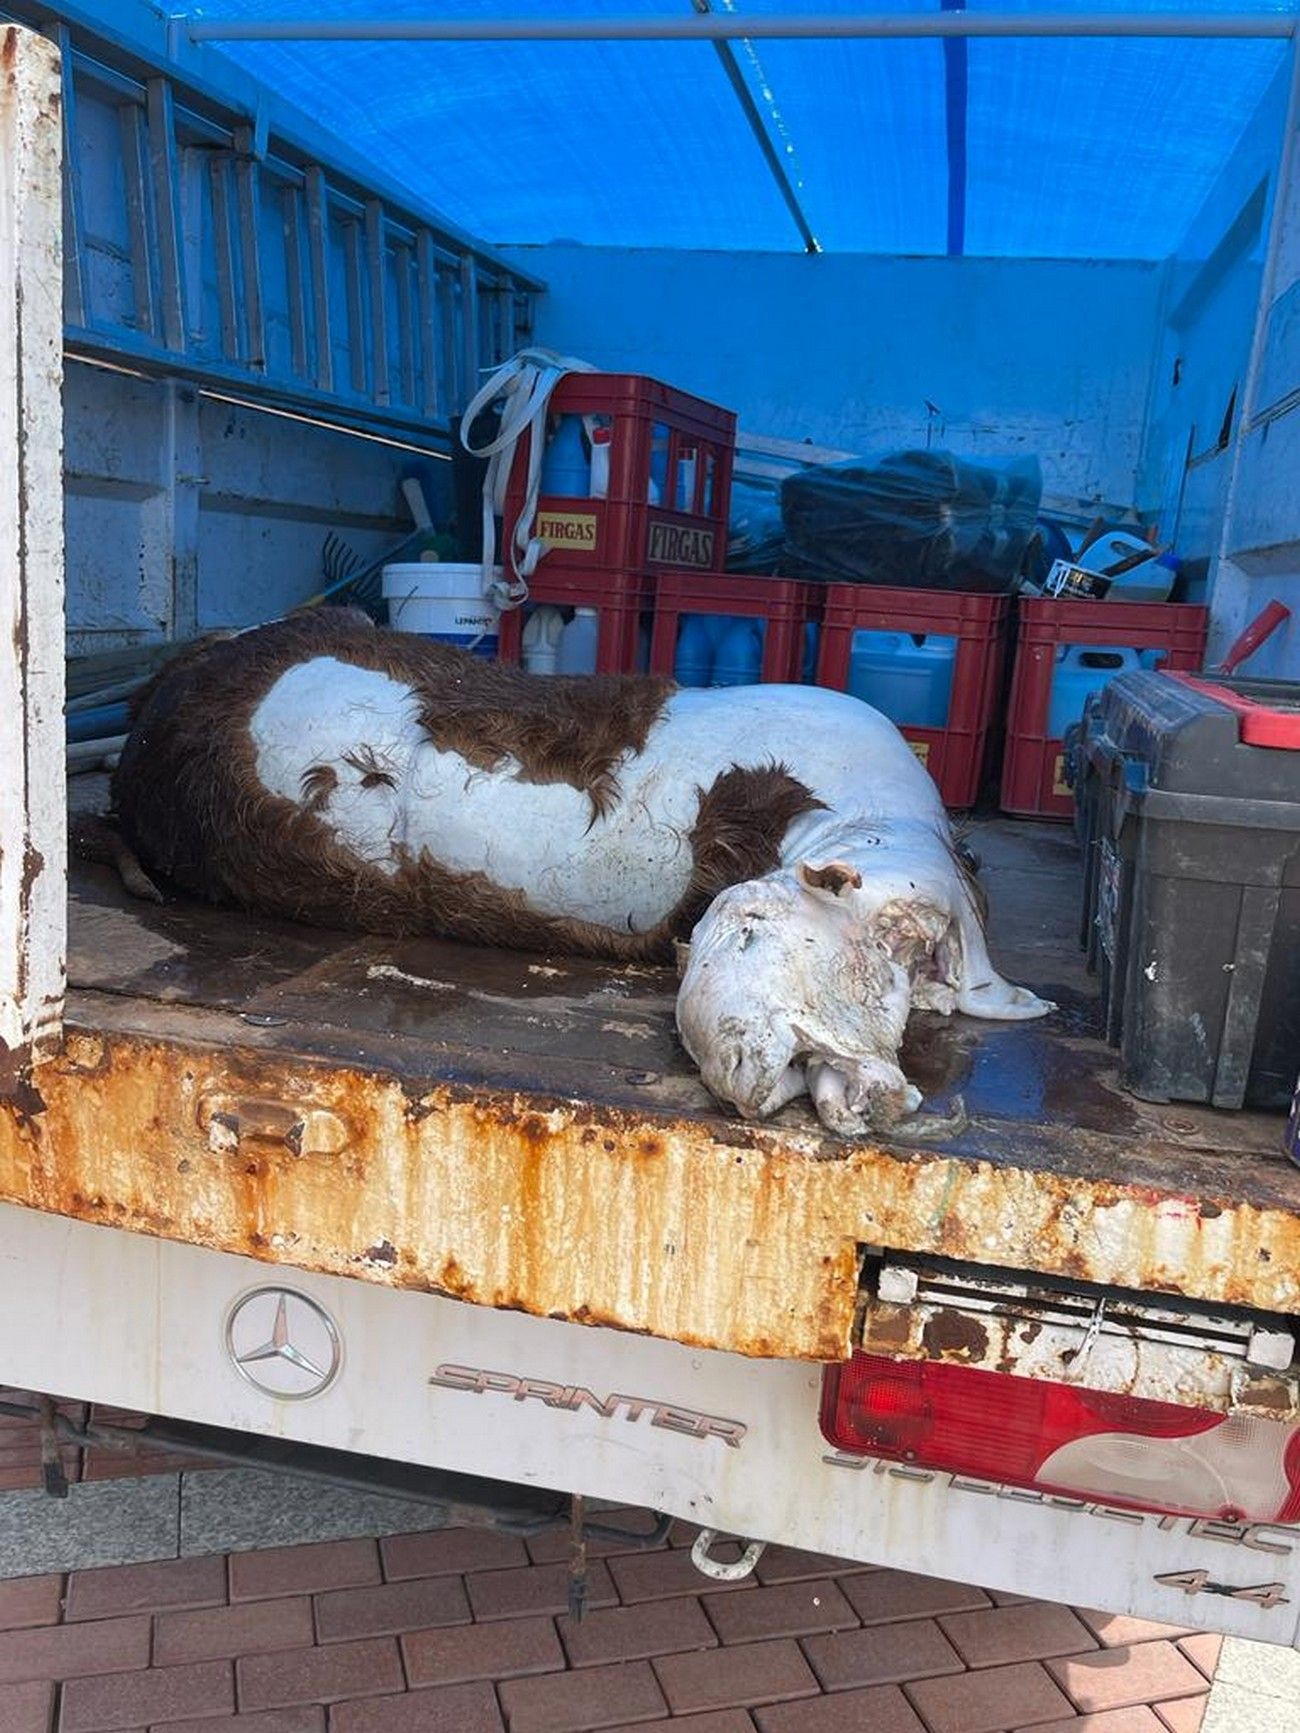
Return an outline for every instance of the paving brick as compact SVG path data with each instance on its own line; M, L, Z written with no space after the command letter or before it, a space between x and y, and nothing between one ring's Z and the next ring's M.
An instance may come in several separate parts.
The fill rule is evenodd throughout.
M571 1666L578 1667L651 1657L675 1652L715 1647L718 1639L699 1602L691 1597L591 1612L578 1624L566 1616L559 1620L559 1629Z
M816 1681L796 1643L785 1639L660 1658L652 1664L674 1714L685 1715L706 1709L769 1703L818 1694Z
M1201 1693L1208 1689L1204 1676L1183 1656L1172 1642L1158 1641L1044 1662L1080 1712L1091 1712Z
M274 1708L297 1703L326 1703L402 1690L405 1683L396 1642L390 1638L377 1638L241 1658L236 1669L240 1709Z
M751 1642L773 1637L806 1635L819 1632L857 1629L858 1617L835 1584L826 1579L764 1587L747 1596L705 1596L703 1606L723 1643Z
M664 1718L666 1703L650 1666L642 1660L505 1682L498 1690L508 1733L583 1733L587 1730Z
M384 1575L388 1581L404 1580L418 1577L525 1566L530 1562L522 1539L488 1530L453 1528L386 1537L380 1541Z
M58 1679L143 1668L149 1664L150 1620L143 1616L78 1624L35 1628L0 1634L0 1684L33 1679Z
M979 1589L917 1574L890 1570L878 1570L842 1579L841 1587L863 1624L893 1622L986 1608L989 1600Z
M31 1681L0 1688L0 1733L49 1733L54 1700L54 1684L49 1681Z
M532 1566L518 1570L474 1572L465 1579L474 1619L484 1621L533 1614L566 1612L568 1606L569 1576L567 1564L546 1566ZM587 1606L592 1609L618 1604L605 1562L592 1561L587 1576Z
M1162 1733L1200 1733L1208 1701L1208 1696L1186 1698L1152 1705ZM1262 1726L1255 1729L1255 1733L1268 1733Z
M1132 1706L1125 1708L1045 1723L1037 1723L1030 1727L1017 1729L1015 1733L1167 1733L1151 1708L1146 1706Z
M412 1691L400 1696L373 1697L341 1704L331 1711L331 1733L501 1733L502 1722L493 1688L488 1683L459 1684L441 1689Z
M160 1614L155 1617L153 1658L156 1665L169 1665L301 1647L312 1644L314 1633L310 1598L303 1596L271 1601Z
M355 1539L243 1552L230 1555L230 1597L232 1601L256 1600L375 1584L381 1580L377 1543L369 1539Z
M767 1585L785 1582L834 1576L870 1569L872 1567L850 1561L835 1559L827 1555L776 1545L765 1548L756 1565L755 1572L761 1584Z
M891 1685L871 1689L851 1691L837 1695L758 1709L754 1716L761 1733L926 1733L923 1724L900 1690ZM691 1722L677 1724L685 1730L690 1728Z
M1160 1639L1172 1640L1197 1633L1194 1628L1162 1623L1130 1615L1117 1614L1085 1608L1075 1608L1076 1615L1082 1620L1106 1648L1127 1647L1140 1643Z
M941 1617L938 1623L968 1666L975 1668L1094 1651L1097 1645L1092 1633L1066 1607L1038 1602Z
M209 1606L226 1602L226 1560L220 1556L205 1556L71 1572L68 1582L65 1618L68 1622L187 1606Z
M469 1604L459 1577L440 1577L336 1591L316 1597L317 1640L323 1642L467 1623L471 1618Z
M724 1591L755 1591L758 1586L752 1574L732 1584L718 1584L702 1575L693 1564L688 1551L675 1549L611 1558L608 1562L608 1569L617 1587L620 1599L627 1604L700 1593L706 1587L711 1594Z
M466 1627L409 1633L401 1641L408 1679L413 1686L430 1686L478 1679L499 1680L564 1669L565 1658L551 1617L533 1617Z
M908 1683L906 1693L932 1733L1000 1733L1006 1729L1067 1717L1072 1705L1038 1663L1022 1663L954 1676Z
M59 1733L97 1733L212 1716L214 1712L235 1710L232 1668L228 1661L211 1661L198 1664L71 1680L63 1688Z
M1214 1677L1222 1648L1223 1638L1218 1633L1199 1632L1191 1636L1180 1639L1177 1644L1180 1651L1211 1681Z
M295 1705L279 1709L245 1714L207 1717L185 1722L184 1733L324 1733L326 1722L326 1709L316 1705Z
M754 1733L754 1724L749 1714L743 1709L729 1709L696 1716L683 1720L677 1718L632 1724L624 1723L605 1731L605 1733L632 1733L635 1726L635 1733Z
M824 1688L832 1692L961 1672L963 1663L934 1620L927 1620L898 1624L878 1625L831 1635L811 1637L801 1646Z
M63 1593L63 1579L61 1575L46 1575L23 1578L0 1582L0 1631L57 1623L59 1618Z

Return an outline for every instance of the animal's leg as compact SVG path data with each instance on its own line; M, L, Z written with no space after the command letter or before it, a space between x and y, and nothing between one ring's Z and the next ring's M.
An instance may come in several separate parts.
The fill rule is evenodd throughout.
M916 1110L922 1102L921 1092L908 1082L899 1068L884 1061L869 1060L842 1062L810 1061L807 1068L809 1090L820 1120L830 1130L844 1136L861 1135L884 1123L891 1124Z
M966 897L957 918L960 932L961 961L956 1008L969 1015L988 1020L1027 1020L1044 1015L1055 1009L1054 1004L1039 997L1030 990L1010 983L997 972L988 954L983 927Z
M145 872L138 859L112 822L89 815L84 815L74 819L70 828L69 840L72 850L79 858L113 866L127 891L138 898L160 903L164 900L161 892Z

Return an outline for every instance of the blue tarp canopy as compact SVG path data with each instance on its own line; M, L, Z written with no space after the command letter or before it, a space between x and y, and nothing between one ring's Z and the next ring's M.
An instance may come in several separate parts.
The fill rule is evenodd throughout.
M495 243L576 242L633 247L800 250L809 231L824 251L902 255L1160 259L1173 252L1290 51L1283 40L736 40L732 72L711 42L229 42L219 49L373 160L457 225ZM712 0L712 7L684 0L300 0L206 0L186 11L189 21L688 16L703 9L744 16L888 13L1242 13L1249 0ZM805 223L802 232L751 124L755 113ZM1294 13L1300 0L1256 0L1255 13Z

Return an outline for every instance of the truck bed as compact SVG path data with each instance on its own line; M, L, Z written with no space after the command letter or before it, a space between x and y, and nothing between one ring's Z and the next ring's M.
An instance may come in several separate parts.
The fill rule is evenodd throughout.
M919 1014L909 1029L903 1065L938 1112L962 1095L971 1121L958 1137L922 1147L829 1139L801 1103L760 1128L720 1113L674 1038L670 971L312 930L173 899L158 907L126 897L108 869L72 866L66 1052L39 1073L25 1135L0 1135L0 1198L291 1265L748 1353L831 1360L849 1351L861 1249L868 1245L1272 1311L1300 1310L1300 1173L1280 1155L1281 1118L1139 1102L1121 1092L1077 943L1079 860L1067 829L998 819L976 825L997 962L1059 1003L1050 1020L1009 1026Z

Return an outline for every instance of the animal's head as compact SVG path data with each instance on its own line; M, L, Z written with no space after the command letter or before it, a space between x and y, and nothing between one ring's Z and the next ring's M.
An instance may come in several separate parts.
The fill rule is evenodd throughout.
M907 1082L896 1061L911 1000L910 974L891 951L879 901L864 891L861 875L852 867L834 861L736 885L719 894L694 929L676 1004L679 1034L711 1091L750 1118L763 1117L809 1088L825 1124L844 1133L862 1132L871 1124L887 1125L919 1105L920 1094Z

